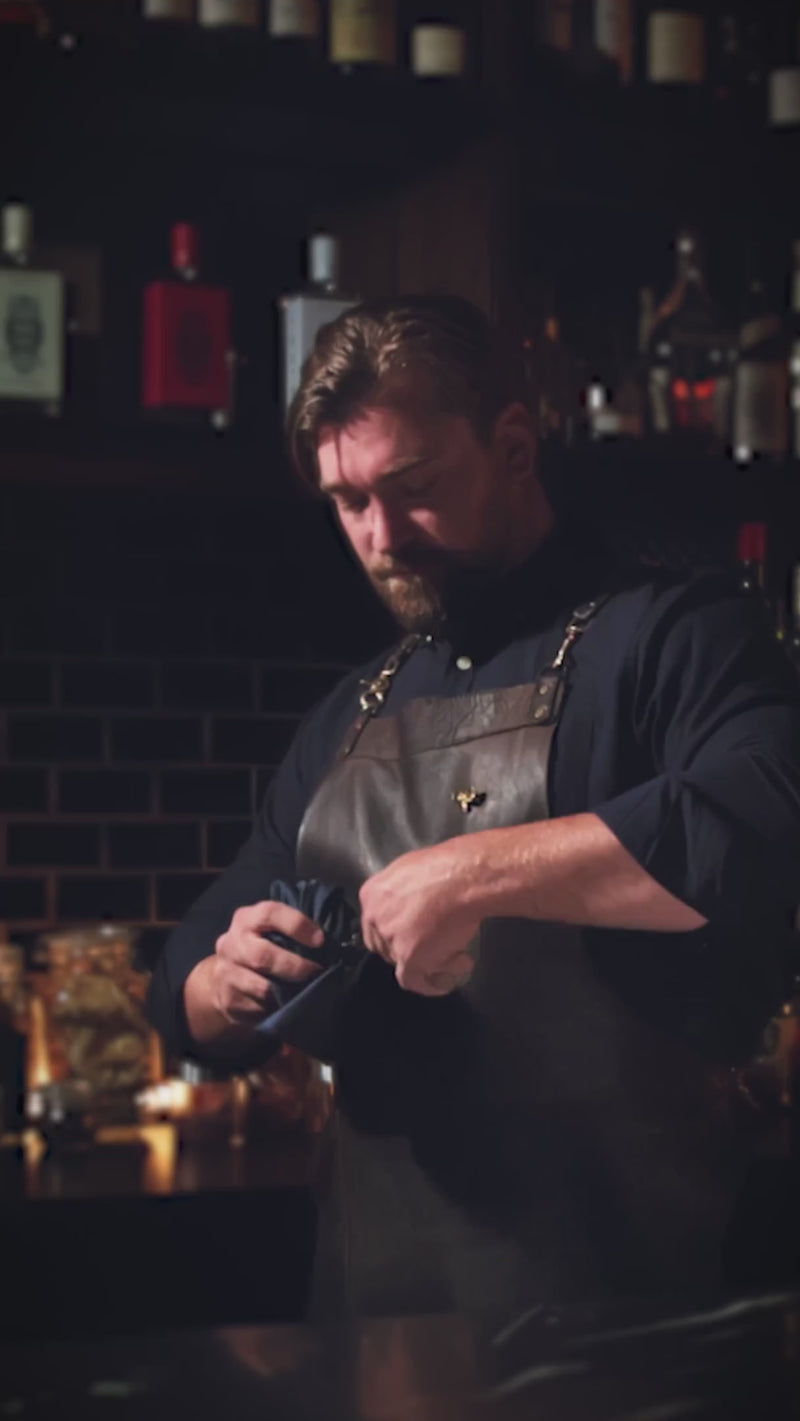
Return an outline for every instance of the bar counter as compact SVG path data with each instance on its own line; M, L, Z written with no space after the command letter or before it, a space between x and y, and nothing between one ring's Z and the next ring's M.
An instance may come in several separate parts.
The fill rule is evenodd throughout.
M196 1128L197 1122L161 1123L101 1130L97 1142L47 1151L35 1131L4 1141L0 1149L0 1228L3 1238L0 1337L64 1337L168 1326L264 1321L287 1323L303 1317L316 1235L316 1207L312 1183L319 1170L323 1138L294 1130L252 1131L240 1146Z

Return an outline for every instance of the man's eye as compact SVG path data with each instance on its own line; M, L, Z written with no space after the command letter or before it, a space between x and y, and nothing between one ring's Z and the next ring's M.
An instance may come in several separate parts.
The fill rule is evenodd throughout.
M338 497L333 500L338 510L343 513L358 513L363 511L366 507L366 501L362 499L353 499Z
M403 492L405 498L413 500L421 498L425 496L433 490L435 485L435 480L430 478L423 481L406 487Z

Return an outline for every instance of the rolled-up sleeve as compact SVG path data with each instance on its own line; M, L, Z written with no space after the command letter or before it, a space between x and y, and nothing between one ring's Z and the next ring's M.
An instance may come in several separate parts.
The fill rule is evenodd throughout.
M593 809L637 861L661 885L713 923L741 924L771 916L789 920L800 897L800 692L795 674L772 635L767 613L757 600L738 593L729 579L704 578L656 597L631 648L631 727L654 774Z

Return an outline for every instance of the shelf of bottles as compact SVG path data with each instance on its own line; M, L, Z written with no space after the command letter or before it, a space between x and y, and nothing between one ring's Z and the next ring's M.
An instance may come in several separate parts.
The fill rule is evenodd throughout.
M639 292L639 324L629 360L607 359L617 372L614 381L605 380L565 340L552 286L545 285L536 320L523 341L523 374L529 402L536 413L544 469L555 498L566 493L620 528L629 526L636 538L656 526L655 550L683 550L691 563L737 557L743 568L743 583L766 598L777 634L800 672L800 239L791 244L790 263L779 276L753 262L736 309L724 310L711 294L700 232L683 226L673 239L674 278L663 295L646 286Z
M672 112L680 112L680 95L687 111L696 116L699 105L708 100L729 118L735 112L777 128L795 126L800 120L800 19L793 0L774 0L767 6L752 0L536 0L519 7L526 44L543 56L562 77L592 86L596 96L599 86L647 90L657 104L672 104Z
M477 7L468 0L444 0L440 3L410 5L392 0L0 0L0 32L7 45L14 40L18 51L42 56L54 51L66 56L89 52L135 56L137 50L152 60L161 54L188 67L213 57L247 68L272 62L295 80L304 75L317 83L326 73L407 72L416 80L463 81L469 76L476 53L475 30ZM178 85L187 77L183 74L174 78Z

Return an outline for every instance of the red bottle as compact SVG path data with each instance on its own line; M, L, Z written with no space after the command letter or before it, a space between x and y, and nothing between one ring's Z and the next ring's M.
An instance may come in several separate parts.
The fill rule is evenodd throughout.
M737 556L739 564L739 586L742 591L764 597L766 577L766 546L767 534L766 525L762 522L743 523L739 527L737 537Z
M145 287L143 300L142 403L145 411L179 417L194 415L209 419L217 430L229 425L232 411L232 375L234 359L231 336L231 304L229 290L199 282L199 233L191 223L174 223L170 233L171 261L176 278L152 281Z

